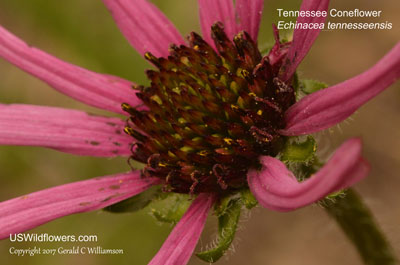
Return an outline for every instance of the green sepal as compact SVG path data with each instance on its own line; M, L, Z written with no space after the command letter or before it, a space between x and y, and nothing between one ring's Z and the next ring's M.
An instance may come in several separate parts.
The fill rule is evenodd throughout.
M321 163L316 155L314 155L314 157L308 161L304 162L293 162L285 161L285 163L287 167L296 177L299 182L303 181L307 179L317 172L323 165L323 163Z
M281 152L281 157L280 157L282 161L293 162L307 162L313 159L317 148L317 144L315 140L312 136L308 136L304 141L300 141L302 137L292 137L287 140L283 149Z
M190 196L185 194L168 193L168 195L162 200L156 202L151 205L151 215L159 222L175 224L179 221L189 207L191 203Z
M344 198L346 195L347 190L345 189L341 189L343 190L340 190L336 192L330 194L326 196L324 200L320 201L320 203L322 203L322 206L324 202L328 200L329 201L333 201L333 202L337 200L339 198Z
M301 90L306 94L310 94L319 91L319 90L327 88L328 86L327 84L319 81L307 79L303 80L301 80L300 85Z
M117 203L104 208L103 210L114 213L119 213L134 212L142 209L147 206L151 202L156 199L160 197L162 193L161 188L160 186L153 186L151 187L145 191L137 195Z
M225 214L229 208L231 200L238 199L239 197L237 193L227 196L224 197L220 199L219 200L214 206L214 214L218 217L219 217Z
M254 196L248 188L241 190L240 195L241 193L241 199L245 207L250 210L251 209L257 205L258 203L257 199Z
M217 246L209 250L198 253L195 255L204 261L208 262L213 263L219 260L229 248L234 238L237 228L240 216L241 210L243 204L241 198L235 198L229 197L228 204L225 204L226 201L223 202L226 207L220 206L217 211L222 213L218 218L218 233ZM222 207L224 209L221 211Z

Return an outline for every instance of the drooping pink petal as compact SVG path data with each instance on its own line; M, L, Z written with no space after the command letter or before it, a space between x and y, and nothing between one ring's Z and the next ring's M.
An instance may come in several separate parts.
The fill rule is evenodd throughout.
M68 184L47 189L16 198L6 201L0 203L0 239L8 238L10 234L23 232L58 218L73 214L91 211L103 208L138 194L142 192L151 186L159 183L159 179L149 178L142 178L139 171L97 178Z
M263 8L264 0L236 0L236 11L239 20L238 31L242 31L243 30L249 33L253 40L257 40L258 36L259 27L260 25Z
M292 77L300 63L307 54L322 29L317 29L295 29L294 32L292 44L290 48L287 56L281 69L280 73L280 77L283 81L287 81ZM300 11L327 11L329 4L329 0L303 0ZM307 24L310 25L313 23L324 23L327 17L318 17L314 16L312 17L300 17L297 19L297 23Z
M286 113L286 127L281 133L285 135L297 135L308 134L328 128L346 119L365 103L377 95L400 78L400 41L396 46L373 67L361 74L348 80L334 86L319 91L305 97L290 108Z
M215 200L213 195L204 193L199 195L191 205L182 218L174 228L155 257L150 261L149 265L185 265L190 258L198 241L205 224L208 213Z
M84 112L59 108L16 104L10 105L0 104L0 144L5 145L18 145L46 147L73 154L106 157L111 157L120 155L125 156L130 155L130 148L133 138L128 136L123 132L124 126L124 122L117 118L110 118L90 115Z
M127 114L121 110L121 103L126 102L133 106L142 104L131 88L132 83L117 77L96 73L60 60L42 51L30 46L0 26L0 56L16 66L47 83L60 92L89 105L118 113Z
M296 179L292 172L290 172L282 162L277 159L266 156L261 158L263 169L260 171L253 170L248 173L248 181L250 189L261 205L266 208L278 211L290 211L308 205L317 201L332 193L348 187L354 184L365 177L369 171L369 165L361 156L361 141L358 139L350 139L340 146L329 161L315 174L308 179L299 183Z
M147 0L103 0L105 4L110 11L121 31L133 47L142 55L146 52L150 52L158 57L167 57L169 53L168 51L169 47L172 43L179 45L184 44L184 40L175 27L158 8Z
M225 31L228 37L231 39L238 33L238 27L236 21L235 11L234 6L232 0L198 0L199 6L199 12L201 28L203 37L208 43L214 47L214 43L211 37L211 27L214 23L218 22L222 22L224 25Z

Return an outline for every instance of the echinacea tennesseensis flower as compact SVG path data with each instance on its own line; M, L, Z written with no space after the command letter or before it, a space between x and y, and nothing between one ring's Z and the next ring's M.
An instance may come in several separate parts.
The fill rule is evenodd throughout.
M193 252L212 206L228 196L249 189L262 206L271 210L288 211L311 204L332 193L348 187L365 177L370 169L361 155L361 140L351 138L340 147L321 169L300 183L279 157L290 136L307 135L333 126L346 119L365 103L400 78L400 43L374 66L356 77L306 96L296 102L297 89L295 71L319 34L319 30L295 29L292 42L280 42L278 30L274 30L276 42L267 55L262 55L257 46L257 37L264 0L199 0L202 36L192 32L185 41L172 24L153 4L146 0L104 0L120 29L132 46L156 68L145 72L152 83L149 87L140 86L117 77L92 72L62 61L44 52L29 46L0 26L0 57L42 80L60 92L89 105L128 116L128 120L90 115L80 111L51 107L23 105L0 105L0 145L25 145L46 147L73 154L103 157L126 156L145 164L145 169L63 185L33 193L0 203L0 238L5 238L14 233L22 232L63 216L100 209L134 196L154 185L161 185L164 193L177 193L190 194L195 198L150 264L186 264ZM328 10L329 0L304 0L300 10ZM324 18L304 18L297 19L300 23L324 22Z

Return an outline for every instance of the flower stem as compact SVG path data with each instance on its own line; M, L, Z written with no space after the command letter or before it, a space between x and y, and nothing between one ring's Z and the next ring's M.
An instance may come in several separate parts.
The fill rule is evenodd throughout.
M329 215L335 219L348 237L356 247L366 265L394 265L398 262L389 243L378 226L371 212L363 202L360 196L353 190L349 189L344 198L337 198L336 203L327 203L328 207L325 207Z

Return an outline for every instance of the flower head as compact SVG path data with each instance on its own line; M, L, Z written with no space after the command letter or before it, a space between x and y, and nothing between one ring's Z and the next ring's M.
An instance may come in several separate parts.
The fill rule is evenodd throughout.
M140 111L124 103L122 108L130 114L130 125L125 128L126 133L134 137L136 143L133 148L133 159L147 164L144 172L145 176L162 178L171 191L182 193L199 193L206 192L227 193L247 187L247 169L260 167L258 160L259 155L276 155L282 147L283 140L278 131L285 128L284 113L295 101L294 88L278 79L279 61L272 66L267 56L263 59L256 45L247 32L242 32L235 36L232 42L227 36L221 24L212 25L212 36L216 51L196 33L191 33L189 37L189 47L172 45L169 58L157 58L149 52L144 56L159 69L156 71L150 70L146 72L151 82L151 87L136 87L140 91L136 94L146 105L147 109Z
M187 44L168 19L153 5L145 0L103 0L128 40L157 70L146 71L152 85L144 87L116 77L92 72L64 62L39 50L32 48L4 29L0 27L0 56L49 84L59 91L87 104L129 116L128 121L91 115L78 111L26 105L0 105L0 144L41 146L75 154L110 157L119 155L126 156L145 164L144 170L59 186L0 203L0 237L5 238L11 233L21 232L65 215L104 208L143 192L152 185L163 185L163 192L198 195L150 264L185 264L190 257L200 235L210 208L216 203L221 206L226 198L231 198L226 205L238 204L236 215L221 209L219 217L238 219L242 201L230 196L250 190L260 204L266 208L279 211L289 211L315 202L334 192L350 186L367 175L369 167L361 155L361 140L352 139L343 144L319 171L300 183L281 160L285 149L293 141L288 137L308 134L328 128L347 118L363 104L388 87L400 77L400 44L368 71L352 79L309 95L296 102L297 90L295 71L319 34L319 30L295 30L292 42L280 42L278 30L274 29L276 42L268 54L261 54L257 45L257 36L263 4L263 0L218 0L199 0L201 22L203 37L195 33L190 33ZM304 0L301 10L328 10L329 0ZM219 249L198 255L204 259L213 261L222 255L232 240L228 239ZM324 18L301 18L299 22L323 22ZM316 148L311 145L312 155Z

